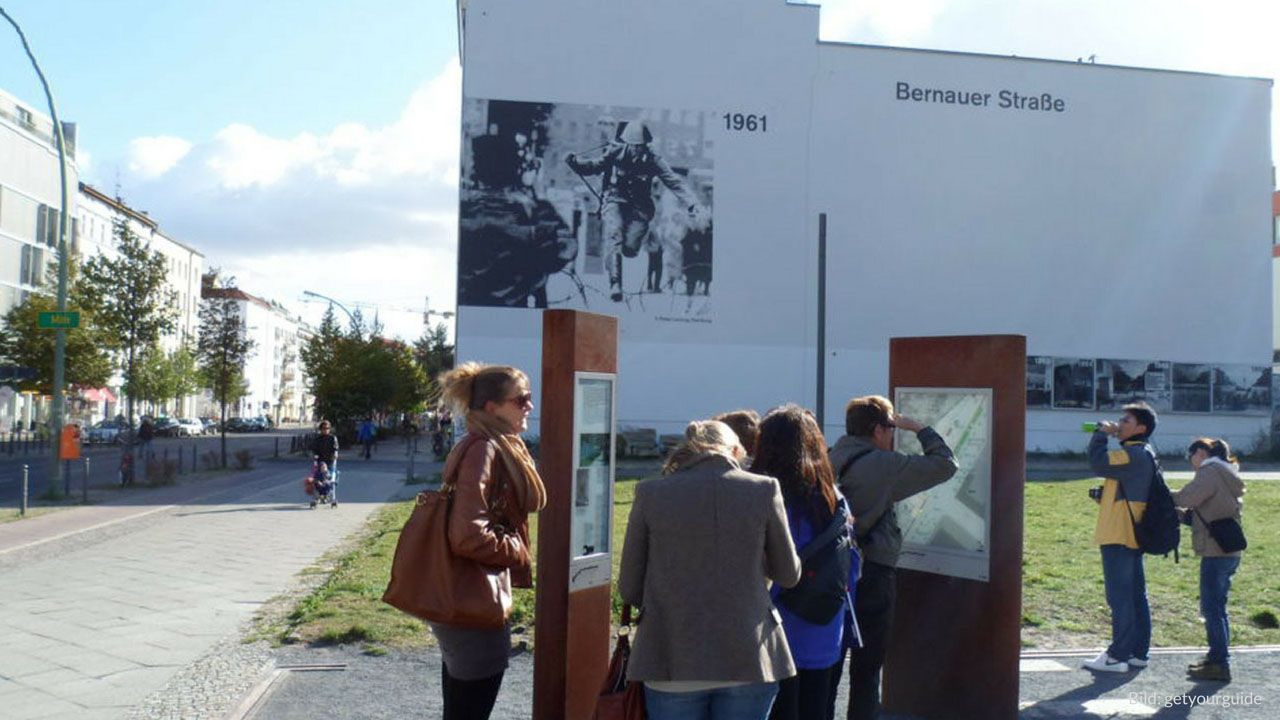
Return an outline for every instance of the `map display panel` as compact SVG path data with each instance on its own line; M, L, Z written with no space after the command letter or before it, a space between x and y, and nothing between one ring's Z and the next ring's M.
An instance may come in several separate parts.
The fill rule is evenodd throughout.
M989 558L992 446L992 391L988 388L897 388L894 401L897 412L934 428L954 452L960 469L945 483L896 504L897 519L902 532L903 544L898 567L981 581L989 580ZM907 454L919 454L923 452L915 433L898 430L894 447Z

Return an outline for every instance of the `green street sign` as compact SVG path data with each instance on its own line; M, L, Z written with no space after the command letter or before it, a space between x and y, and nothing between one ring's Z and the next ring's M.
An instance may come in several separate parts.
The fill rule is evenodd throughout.
M38 327L44 329L69 329L78 328L80 324L80 313L77 311L68 311L64 312L41 312L38 316Z

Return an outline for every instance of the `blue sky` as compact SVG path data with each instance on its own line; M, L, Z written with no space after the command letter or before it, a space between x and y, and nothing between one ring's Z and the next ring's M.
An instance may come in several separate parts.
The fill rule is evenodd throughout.
M82 137L105 166L122 158L127 141L140 136L175 135L191 138L208 137L231 122L243 122L270 136L288 136L357 119L374 126L394 122L412 91L457 53L454 5L442 0L2 0L2 5L23 27L54 90L63 117L82 123ZM34 103L41 90L7 26L0 36L0 87Z
M238 277L244 290L287 303L314 321L324 307L299 303L304 288L378 308L389 330L409 339L421 333L421 309L452 310L454 295L460 85L454 0L0 0L3 7L23 25L53 87L63 119L79 122L82 178L112 193L118 184L125 202L150 212L168 234L205 252L208 262ZM1280 77L1280 2L1273 0L842 0L822 1L822 39L1069 60L1095 54L1099 63L1266 77ZM0 27L0 88L39 108L40 89L8 25Z

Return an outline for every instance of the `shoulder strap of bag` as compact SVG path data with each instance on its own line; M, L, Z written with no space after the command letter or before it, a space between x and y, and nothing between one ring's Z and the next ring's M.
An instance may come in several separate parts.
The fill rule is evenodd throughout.
M846 472L851 468L856 461L866 456L878 448L865 448L855 453L843 463L836 474L837 481ZM885 510L876 521L864 532L856 534L860 541L870 537L883 523L890 513L891 507Z
M850 456L839 468L835 475L836 481L858 460L874 451L877 448L865 448Z
M838 506L836 513L831 522L823 532L809 541L798 553L799 558L803 561L811 557L839 535L847 526L848 515L842 506Z

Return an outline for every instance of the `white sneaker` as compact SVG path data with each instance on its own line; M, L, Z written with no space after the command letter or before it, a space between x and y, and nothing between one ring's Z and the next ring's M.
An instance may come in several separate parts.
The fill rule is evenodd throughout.
M1149 663L1148 659L1139 658L1135 656L1131 658L1127 661L1127 664L1132 667L1139 668L1143 668L1147 667Z
M1129 671L1129 664L1124 661L1117 661L1110 657L1107 652L1104 651L1096 657L1083 663L1081 667L1097 672L1103 672L1122 673Z

